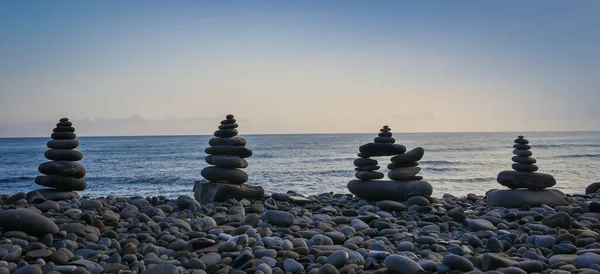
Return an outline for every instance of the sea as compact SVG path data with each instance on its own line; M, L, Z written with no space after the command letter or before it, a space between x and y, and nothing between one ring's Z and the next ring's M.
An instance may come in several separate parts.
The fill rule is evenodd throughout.
M419 165L422 169L420 173L434 188L434 196L439 197L446 193L461 197L471 192L482 196L487 190L504 188L495 181L499 171L511 170L512 144L517 135L524 135L529 141L540 172L552 174L557 180L556 188L566 193L583 193L589 183L600 181L600 132L531 132L519 133L503 132L498 133L394 133L397 144L405 145L409 150L419 146L425 148L425 154ZM130 137L77 137L81 144L77 149L85 155L80 162L86 167L88 188L79 194L92 197L112 195L117 196L155 196L162 195L173 198L182 195L193 195L193 183L201 179L201 170L207 166L204 151L211 136L134 136ZM357 156L359 146L373 141L376 134L292 134L288 135L243 135L254 154L248 159L249 165L245 170L249 176L249 184L263 186L267 193L293 191L306 195L313 195L327 192L348 193L346 184L355 177L353 161ZM38 165L46 161L44 155L48 138L0 138L0 193L7 194L30 191L40 187L34 183L34 177L39 176ZM391 157L377 157L381 170L385 172Z

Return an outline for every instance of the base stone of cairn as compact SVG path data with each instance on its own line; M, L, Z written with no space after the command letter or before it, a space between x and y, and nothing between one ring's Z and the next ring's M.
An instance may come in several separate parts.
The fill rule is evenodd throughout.
M39 176L35 178L35 183L39 185L48 187L50 188L34 190L38 192L47 199L52 200L62 200L80 197L75 191L81 191L86 189L87 183L82 179L86 174L86 170L82 165L76 162L83 158L83 154L75 149L79 146L79 141L75 140L76 137L75 130L68 118L62 118L54 129L51 136L52 140L47 143L48 150L44 154L47 159L52 161L41 164L37 170L45 176Z
M417 175L421 170L418 166L418 161L424 156L424 149L419 147L412 150L406 153L406 149L404 145L394 144L395 140L392 136L391 130L388 126L384 126L373 142L364 145L359 148L359 157L354 162L357 180L350 181L347 186L350 192L359 197L367 200L376 201L386 200L405 201L409 198L415 196L422 196L427 197L431 196L433 189L431 185L427 182L422 180L422 176ZM370 158L379 156L392 156L392 163L387 166L390 171L388 175L389 180L377 180L384 178L384 173L377 171L380 167L377 160Z
M246 147L246 140L238 136L237 125L233 115L229 114L221 123L218 130L214 134L215 138L212 138L209 142L210 146L204 152L209 155L205 159L210 166L203 169L200 174L206 179L195 183L194 188L194 195L197 201L201 202L218 202L227 200L232 198L240 200L244 198L249 199L259 199L264 197L264 190L262 187L245 184L248 180L248 175L241 169L245 168L249 165L245 159L252 155L252 151Z
M568 205L568 200L565 194L556 189L546 189L555 185L556 181L552 175L543 173L536 172L538 168L536 159L532 157L531 147L528 140L521 136L514 140L513 151L514 156L512 159L515 163L512 165L513 171L503 171L498 174L497 179L498 183L511 189L489 191L486 196L487 200L489 206L497 206L511 208L516 208L524 206L539 206L543 204L553 207L555 206Z

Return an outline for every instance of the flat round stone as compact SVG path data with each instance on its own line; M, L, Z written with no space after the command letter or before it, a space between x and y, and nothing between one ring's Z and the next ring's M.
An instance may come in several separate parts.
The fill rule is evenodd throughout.
M79 199L80 195L76 192L72 191L62 191L55 189L48 188L45 188L41 189L34 190L31 192L36 192L42 195L45 199L50 200L56 201L67 200L72 200L70 199L75 198Z
M529 164L525 164L513 163L512 166L513 170L524 172L534 172L538 170L538 166L537 165Z
M254 200L263 198L265 193L263 188L259 186L254 186L247 184L242 184L236 185L224 183L204 182L196 182L194 185L194 196L197 201L201 203L212 202L222 202L233 198L238 200L247 199Z
M391 156L395 155L402 154L406 151L406 147L402 145L397 144L385 143L369 143L358 147L361 154L369 157L384 156Z
M240 146L222 145L217 145L219 146L214 146L206 148L205 151L206 154L217 155L233 155L238 156L243 158L247 158L251 156L253 152L249 149L245 147Z
M359 197L367 200L376 201L389 200L402 202L413 196L422 196L427 197L431 196L433 189L429 183L425 181L407 181L403 182L397 181L389 181L385 180L371 181L353 180L348 183L348 188L350 192Z
M364 166L355 168L355 171L368 171L379 170L380 168L380 166L374 165L370 165L368 166Z
M60 122L56 124L56 127L70 127L72 126L72 122L68 121L64 122Z
M361 180L367 180L382 179L384 176L384 174L380 172L372 171L360 171L355 174L355 177Z
M374 137L374 142L377 143L395 143L395 139L392 137L376 137L375 139Z
M387 175L389 179L397 181L401 181L408 180L412 177L419 173L422 169L419 167L404 167L395 169L389 171Z
M83 178L86 173L86 169L80 164L75 162L65 161L52 161L41 164L38 169L40 173L47 175L59 175L69 177L79 178Z
M515 138L514 143L519 144L523 144L525 145L529 143L529 141L525 139L516 139Z
M527 150L531 149L531 146L530 145L522 144L515 144L514 143L513 148L520 150Z
M215 137L225 138L237 136L238 135L238 131L235 129L220 129L214 132L214 134Z
M234 117L234 115L232 114L227 114L226 117L226 119L233 119Z
M532 190L539 190L554 186L557 183L553 176L548 174L542 173L525 172L515 171L503 171L498 174L497 182L504 186L514 189L519 188L526 188Z
M420 160L421 160L424 155L425 151L422 147L417 147L403 154L392 157L391 160L394 163L409 163L416 162Z
M248 175L244 171L237 169L224 168L213 166L205 168L201 171L201 175L207 180L213 182L221 182L235 184L242 184L248 181Z
M212 146L226 145L235 146L244 146L248 143L247 142L244 138L237 136L236 137L224 138L211 138L209 141L209 145Z
M222 120L221 123L222 125L227 124L232 124L236 123L236 119L232 119L234 118L230 119Z
M556 189L549 189L536 191L521 189L504 189L502 190L494 190L490 191L486 194L488 206L496 206L508 208L518 208L525 206L535 207L544 204L551 207L561 206L565 206L569 204L568 200L565 194Z
M380 132L378 135L378 137L392 137L393 135L393 133L387 131L385 132Z
M55 132L51 134L51 138L54 140L71 140L76 138L76 134L73 132Z
M513 154L519 156L523 157L527 157L532 156L532 152L528 150L521 150L515 149L514 151L513 149Z
M84 155L80 152L76 150L64 149L50 149L46 151L44 155L47 159L51 160L60 161L78 161L82 159Z
M25 209L18 208L20 209L9 209L0 211L0 225L3 229L3 231L21 231L33 236L42 236L46 234L57 234L59 231L58 226L50 219L38 213Z
M79 145L79 141L77 140L52 140L47 143L47 147L53 149L74 149L78 147Z
M57 127L53 129L53 132L74 132L75 130L75 128L73 127Z
M35 183L39 185L50 187L54 188L61 191L80 191L85 190L87 185L84 180L71 177L66 177L58 175L48 175L46 176L39 176L35 178Z
M354 165L359 167L364 166L378 165L378 161L374 159L366 158L358 158L353 161Z
M235 124L229 124L219 125L218 128L221 129L234 129L238 127L238 124L234 123Z
M413 162L409 163L391 163L387 165L387 169L389 170L398 169L396 168L411 167L415 167L419 165L419 163L417 162Z
M512 161L522 164L534 164L536 163L536 159L532 157L525 157L517 156L513 156L512 159Z
M59 119L59 122L68 122L69 120L69 119L65 117L66 118L63 118Z
M210 155L205 158L205 159L208 164L213 165L220 167L227 168L245 168L248 166L248 162L244 159L240 157L232 155Z

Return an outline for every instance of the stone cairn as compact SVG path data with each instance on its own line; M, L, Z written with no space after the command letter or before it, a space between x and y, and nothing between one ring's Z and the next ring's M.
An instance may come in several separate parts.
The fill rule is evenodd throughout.
M368 200L377 201L385 200L404 201L413 196L420 196L429 197L432 193L432 187L428 182L422 181L423 177L417 175L421 169L418 165L418 161L424 156L424 148L418 147L406 153L406 146L396 144L390 128L386 125L380 131L373 143L369 143L364 145L359 148L359 158L355 159L354 163L356 172L355 176L359 180L353 180L348 183L348 188L350 192L357 196ZM380 156L392 156L391 161L392 163L387 166L390 171L387 175L390 180L372 181L384 178L384 173L377 171L380 167L377 160L370 158Z
M532 157L531 147L528 140L521 136L514 140L513 151L513 158L512 171L503 171L498 174L497 178L497 182L511 189L507 190L493 190L487 193L488 205L493 206L498 206L515 208L523 206L537 206L544 204L551 206L566 205L568 202L565 195L557 189L546 189L555 185L556 181L552 175L537 172L538 168L536 159Z
M248 162L244 159L252 156L252 151L245 147L247 143L245 139L238 136L237 124L233 115L229 114L214 133L215 138L212 138L209 142L210 147L206 148L205 153L209 155L205 159L210 166L203 169L200 174L206 179L195 183L194 190L196 199L200 202L222 201L234 198L239 200L244 198L251 199L259 199L264 197L264 191L262 187L245 184L248 180L248 174L240 169L248 167Z
M42 189L36 190L48 199L55 198L60 199L62 198L77 197L78 195L71 191L81 191L86 189L86 181L82 179L86 174L86 169L80 164L76 162L83 158L83 154L75 149L79 146L79 142L76 138L75 130L68 118L62 118L53 130L51 137L53 139L47 143L48 150L44 154L45 158L52 161L43 163L39 166L38 171L46 175L35 177L35 183L42 186L50 187L52 189ZM57 192L66 192L61 194L57 194Z

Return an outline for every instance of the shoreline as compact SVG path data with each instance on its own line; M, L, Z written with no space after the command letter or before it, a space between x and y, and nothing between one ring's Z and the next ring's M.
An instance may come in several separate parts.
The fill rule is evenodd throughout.
M370 202L345 194L324 193L305 197L296 192L271 194L265 199L217 202L199 204L193 197L183 196L173 199L157 196L77 198L55 202L30 195L0 195L0 227L0 273L47 273L53 270L62 273L92 273L128 271L132 273L265 273L480 273L497 270L489 273L567 273L558 271L594 273L600 270L600 212L599 194L568 194L569 206L545 206L511 209L487 207L483 196L471 195L457 197L448 194L435 198L413 197L403 203L390 201ZM19 228L20 220L9 217L16 213L35 215L38 224Z

